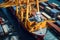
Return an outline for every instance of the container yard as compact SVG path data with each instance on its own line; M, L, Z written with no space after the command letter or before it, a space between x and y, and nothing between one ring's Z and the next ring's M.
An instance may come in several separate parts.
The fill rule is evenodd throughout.
M58 0L0 0L0 40L60 40L60 1Z

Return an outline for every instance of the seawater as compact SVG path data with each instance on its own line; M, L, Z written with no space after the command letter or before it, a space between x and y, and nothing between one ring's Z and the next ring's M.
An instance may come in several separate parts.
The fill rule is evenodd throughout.
M59 5L60 7L60 1L56 0L47 0L50 2L48 3L53 3L53 2Z

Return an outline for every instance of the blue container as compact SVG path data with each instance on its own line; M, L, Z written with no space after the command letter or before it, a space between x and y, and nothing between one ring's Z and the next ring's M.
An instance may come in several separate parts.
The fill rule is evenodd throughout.
M43 2L42 2L39 4L45 7L49 5Z
M51 9L49 13L50 16L51 14L51 17L55 18L58 13L60 13L60 11L56 9Z
M2 36L4 34L2 26L0 24L0 36Z
M59 26L60 28L60 21L56 21L56 22Z
M51 9L50 11L52 12L50 13L57 14L55 13L60 12L56 9Z

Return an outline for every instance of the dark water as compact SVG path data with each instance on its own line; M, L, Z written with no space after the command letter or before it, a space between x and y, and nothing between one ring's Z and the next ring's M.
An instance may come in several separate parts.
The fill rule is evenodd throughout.
M35 40L34 36L33 38L32 35L27 32L21 27L20 23L19 23L14 15L12 15L12 13L8 11L7 13L6 8L1 8L0 10L3 10L1 12L4 14L1 14L2 17L9 21L14 27L16 31L16 34L12 34L14 35L18 35L19 36L19 40ZM2 15L3 15L4 16L2 16ZM9 36L8 35L8 37L9 37Z
M14 33L13 35L17 35L19 38L19 40L35 40L34 36L33 38L32 35L27 32L21 27L20 23L19 23L14 15L12 15L12 13L8 11L7 13L6 8L0 8L0 12L1 10L0 15L0 16L4 18L4 19L9 21L9 23L11 23L14 27L16 31L16 34ZM1 38L0 36L0 40L6 39L7 40L8 40L8 38L11 36L8 36L6 37ZM0 0L0 4L1 3L5 0Z
M54 3L53 2L59 5L60 7L60 1L56 0L49 0L50 3Z

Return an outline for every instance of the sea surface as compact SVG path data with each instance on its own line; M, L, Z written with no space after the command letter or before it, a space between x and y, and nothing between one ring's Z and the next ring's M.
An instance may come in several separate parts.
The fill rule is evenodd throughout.
M54 3L53 2L59 5L60 7L60 1L58 0L49 0L50 3Z

